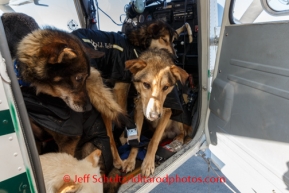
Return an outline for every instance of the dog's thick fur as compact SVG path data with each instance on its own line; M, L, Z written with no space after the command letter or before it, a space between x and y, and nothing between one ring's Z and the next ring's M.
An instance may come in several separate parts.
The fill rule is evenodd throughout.
M184 135L186 135L187 131L185 131L182 123L170 120L173 111L169 108L164 108L163 105L166 98L167 94L171 92L177 81L180 81L184 84L188 76L187 72L179 67L175 66L172 58L168 51L155 49L149 49L141 54L139 58L134 60L130 60L126 62L126 67L133 75L133 82L138 93L138 95L135 101L135 111L134 115L138 133L138 139L140 136L144 118L146 118L155 130L152 138L148 146L147 153L141 167L143 177L144 176L148 176L154 172L155 166L155 156L159 143L163 137L167 137L168 133L174 133L175 140L179 140L183 144ZM135 168L135 161L138 150L138 148L132 148L129 157L124 162L124 167L127 173ZM187 130L190 127L186 127Z
M49 153L42 155L40 155L40 159L47 193L103 193L103 184L97 180L101 177L100 170L98 164L101 153L101 150L95 150L89 155L85 159L79 160L66 153ZM83 178L83 182L75 182L75 178Z
M42 30L36 30L26 36L19 44L17 52L17 58L19 61L19 66L21 74L21 77L24 81L29 83L36 88L36 93L44 93L52 96L61 98L70 108L77 112L83 112L91 109L90 103L86 89L86 80L90 73L89 57L100 57L104 55L99 52L88 49L85 52L85 49L76 37L63 31L50 28Z

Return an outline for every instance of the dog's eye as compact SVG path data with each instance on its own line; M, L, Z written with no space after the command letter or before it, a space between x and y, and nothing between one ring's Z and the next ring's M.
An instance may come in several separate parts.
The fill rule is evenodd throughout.
M169 87L168 86L164 86L163 89L163 91L167 90Z
M150 84L149 84L145 82L143 84L145 88L149 89L150 88Z
M166 43L167 43L167 40L164 38L161 39Z
M76 76L75 80L78 82L82 82L83 78L83 76L79 75L77 76Z

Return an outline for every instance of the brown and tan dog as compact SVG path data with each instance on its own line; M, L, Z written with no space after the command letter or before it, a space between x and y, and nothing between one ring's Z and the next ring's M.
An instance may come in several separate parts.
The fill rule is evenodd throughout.
M133 28L129 28L125 33L128 38L128 40L131 44L135 46L140 47L144 50L155 48L160 49L165 49L169 52L175 56L176 54L173 43L174 40L179 34L172 28L166 23L160 20L157 20L152 22L136 26ZM126 100L128 96L128 92L130 87L130 83L119 82L117 81L113 89L114 95L117 102L123 109L127 108ZM127 168L126 163L122 163L122 167L124 171ZM125 136L122 134L122 138Z
M148 146L147 153L141 167L143 177L144 176L148 176L154 172L155 166L155 154L162 138L166 136L166 133L175 133L175 140L179 140L183 145L183 140L188 131L187 130L189 127L184 128L182 123L170 120L173 111L169 108L164 108L163 105L167 95L172 91L177 81L180 81L184 84L189 75L188 75L186 71L175 65L170 53L166 50L150 49L141 54L139 58L134 60L130 60L126 62L126 67L133 75L133 82L138 93L138 95L135 101L135 111L134 115L138 133L138 139L140 136L144 118L146 118L155 130L152 138ZM135 161L138 150L138 148L133 147L127 160L125 160L124 165L126 172L134 170L135 166Z

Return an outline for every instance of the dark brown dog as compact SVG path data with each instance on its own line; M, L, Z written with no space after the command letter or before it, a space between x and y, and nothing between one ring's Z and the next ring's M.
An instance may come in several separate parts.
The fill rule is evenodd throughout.
M91 109L90 100L86 90L93 90L97 89L96 98L98 104L96 107L100 112L111 120L116 120L119 114L123 114L121 108L115 103L112 95L109 89L104 86L99 72L96 69L90 70L89 59L103 56L103 53L84 47L77 37L69 33L52 28L41 29L36 30L26 36L19 44L17 54L18 65L21 75L22 80L29 83L36 89L36 93L44 93L48 95L62 99L70 108L76 112L83 112ZM61 152L66 152L74 155L76 146L80 137L71 137L65 136L46 128L45 130L49 132L53 137L58 145Z
M61 98L70 108L77 112L83 112L91 109L89 100L86 89L86 80L90 73L89 56L94 58L103 56L105 53L84 48L77 38L72 35L62 31L51 28L46 28L48 29L34 31L26 36L19 44L17 54L17 58L19 61L19 66L21 74L21 77L24 81L29 83L36 88L36 93L44 93L52 96Z

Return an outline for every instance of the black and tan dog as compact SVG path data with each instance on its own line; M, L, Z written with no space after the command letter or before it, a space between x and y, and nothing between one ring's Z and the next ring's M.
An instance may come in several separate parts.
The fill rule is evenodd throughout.
M164 106L164 102L167 96L173 89L177 81L179 81L184 84L188 77L189 76L186 71L181 68L176 66L170 53L166 50L150 49L141 54L138 59L130 60L126 61L126 67L133 75L133 82L137 91L138 95L135 101L135 110L134 115L138 133L138 138L140 137L142 126L143 126L144 118L149 122L154 131L153 137L149 143L146 155L141 167L142 175L147 176L154 173L155 165L155 155L159 144L162 138L167 137L175 137L182 145L185 136L191 128L182 124L184 123L177 122L170 119L172 114L172 109L163 107ZM130 152L129 157L125 160L124 165L127 172L134 170L135 166L135 160L138 152L138 148L133 147Z

